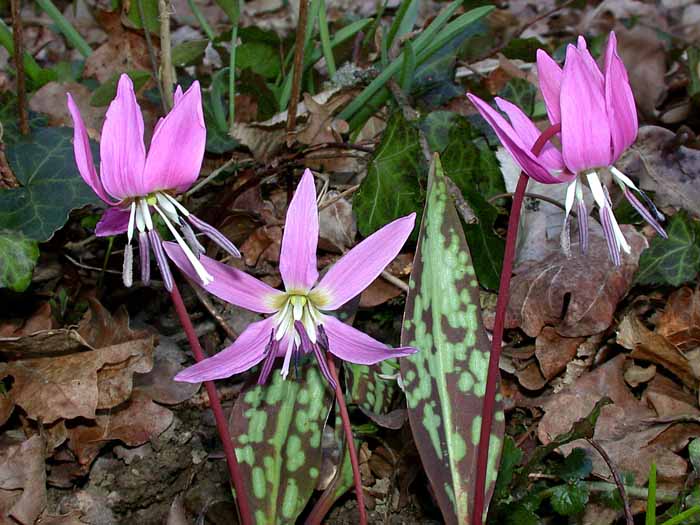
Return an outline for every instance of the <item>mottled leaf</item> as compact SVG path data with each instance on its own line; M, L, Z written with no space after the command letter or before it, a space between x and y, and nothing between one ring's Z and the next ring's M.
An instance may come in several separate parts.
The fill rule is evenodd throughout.
M386 224L397 218L419 210L423 192L420 181L423 170L418 130L410 123L406 121L400 112L396 111L392 116L383 135L381 142L370 162L367 174L353 200L353 207L358 220L358 229L362 235L367 236Z
M572 481L584 479L592 472L592 462L585 449L575 448L566 458L563 463L559 468L557 472L560 478L566 481Z
M4 230L0 230L0 288L8 288L14 291L21 292L25 290L30 284L33 270L39 255L38 245L35 241L24 238L21 234Z
M98 201L97 197L80 176L75 165L72 142L73 130L68 128L46 128L33 133L7 148L7 159L21 187L17 188L0 190L0 229L19 230L28 238L40 241L48 240L56 230L64 225L71 210ZM98 148L93 143L93 155L97 164L99 164Z
M383 420L383 416L388 416L396 401L399 390L397 382L393 377L398 373L398 363L394 360L381 362L376 365L370 366L348 363L344 364L345 370L348 402L357 404L363 412L380 426L387 426ZM389 424L389 428L401 428L404 418L400 418L398 426Z
M577 481L569 484L554 487L550 501L554 510L559 514L568 516L573 515L580 514L584 509L589 497L589 493L587 485L580 481Z
M427 201L422 221L406 306L401 342L420 349L415 355L401 360L401 370L404 381L411 427L422 462L447 524L469 523L478 444L480 438L482 402L485 388L490 344L481 319L478 284L460 221L447 189L447 183L437 154L432 162ZM500 407L496 414L490 444L487 499L493 491L504 428L504 415Z
M283 379L278 371L273 371L267 384L263 386L257 385L245 389L240 395L231 414L230 427L255 520L258 525L268 525L293 523L305 507L316 486L320 471L322 456L321 440L322 432L331 404L331 391L326 382L321 376L314 362L299 368L300 378Z
M527 115L532 116L534 115L536 107L537 88L530 82L524 79L518 78L513 78L499 91L499 96L511 102L521 108Z
M700 224L693 220L684 212L679 212L671 217L666 229L669 239L655 237L650 243L650 247L642 253L639 263L639 271L636 276L636 282L640 284L669 284L673 286L679 286L694 279L700 269Z

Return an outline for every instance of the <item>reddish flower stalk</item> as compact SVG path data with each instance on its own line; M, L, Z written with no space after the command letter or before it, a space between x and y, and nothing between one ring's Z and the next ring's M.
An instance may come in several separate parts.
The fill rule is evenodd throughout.
M472 512L472 525L482 525L485 502L485 488L490 438L494 413L499 363L501 352L506 312L509 298L509 291L515 255L515 251L520 215L529 177L524 171L520 174L514 195L508 225L503 263L500 280L492 338L492 343L482 413L482 421L480 439L478 446L476 476L474 488L474 502ZM530 150L537 157L549 140L555 135L561 131L561 123L552 126L545 130L538 138Z
M244 484L230 434L228 428L228 424L221 405L215 385L212 381L205 381L204 383L215 420L217 429L224 451L228 466L229 472L235 491L241 525L253 525L253 519ZM171 296L177 315L190 344L195 360L200 363L205 357L200 344L176 283L173 279Z

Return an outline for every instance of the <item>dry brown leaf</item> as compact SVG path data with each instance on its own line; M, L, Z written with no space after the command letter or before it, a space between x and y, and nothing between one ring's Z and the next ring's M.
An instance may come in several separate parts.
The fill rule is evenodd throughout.
M282 230L279 226L264 226L255 230L246 240L240 248L244 256L244 260L247 266L252 267L256 266L260 259L276 262L279 260L279 253L281 244Z
M672 380L660 375L656 375L645 391L642 399L646 401L656 412L659 418L667 418L677 416L700 416L700 411L697 406L697 401L694 396L683 390Z
M631 357L654 363L661 366L681 379L683 383L693 388L698 387L698 377L694 374L691 364L684 354L662 336L649 330L634 314L628 314L623 318L618 327L617 342L625 348L632 350Z
M11 398L7 394L3 393L4 394L0 394L0 427L6 423L9 418L12 414L15 405Z
M398 288L381 277L378 277L362 292L359 305L362 308L371 308L383 304L389 300L400 295L403 291Z
M665 308L656 325L656 332L664 337L681 351L691 350L700 346L700 290L695 290L685 287L676 291L669 297Z
M357 232L357 228L351 204L344 198L340 198L328 206L324 207L319 213L319 248L326 251L338 253L343 253L354 245ZM327 201L337 197L338 192L334 191L329 191L323 199Z
M537 362L532 361L524 368L515 372L519 382L526 390L534 391L542 389L548 382L541 372Z
M588 254L583 255L575 251L570 259L560 251L542 262L526 263L517 268L511 286L511 295L506 320L506 328L520 327L528 336L536 337L546 325L552 326L559 335L567 337L585 337L606 330L610 325L618 303L626 294L632 282L640 254L648 245L646 239L632 227L621 226L632 249L632 253L623 257L621 267L617 268L610 262L605 240L594 236L591 240Z
M80 110L87 129L95 131L94 136L99 136L99 130L101 130L106 108L97 108L89 104L92 94L86 86L74 82L62 83L53 81L48 83L35 92L30 101L29 106L31 110L49 115L49 125L54 126L73 126L66 102L66 94L70 92Z
M545 379L550 380L566 369L567 364L575 357L579 346L586 339L582 338L571 338L559 336L552 327L545 327L537 337L535 354L540 366L540 368Z
M84 77L97 79L101 84L110 80L113 76L127 71L136 70L150 71L150 64L148 56L148 51L144 37L140 33L123 30L113 30L105 43L100 46L85 60ZM154 39L154 44L158 45L158 39Z
M652 364L646 367L639 366L633 363L625 369L624 378L627 384L634 388L635 388L644 383L648 382L654 378L656 374L656 366Z
M18 522L23 525L33 525L47 505L45 462L44 453L46 444L43 438L37 434L20 443L4 443L0 450L0 492L3 492L3 523L14 523ZM14 496L10 508L4 508L9 501L4 497L11 496L4 491L19 491Z
M111 410L98 413L93 422L76 426L69 428L69 447L75 454L79 462L84 465L90 464L98 454L100 449L109 441L118 440L129 446L139 446L156 437L166 430L172 422L174 414L168 409L156 404L145 394L135 391L127 404Z
M135 376L134 380L135 388L145 393L155 401L162 404L173 405L183 402L191 398L200 388L201 383L190 383L174 381L174 376L185 367L175 359L168 356L164 356L159 353L160 346L156 351L153 369L149 373L141 375Z
M88 522L81 520L82 514L79 510L74 510L66 514L58 515L50 515L46 513L42 515L38 524L41 525L86 525Z

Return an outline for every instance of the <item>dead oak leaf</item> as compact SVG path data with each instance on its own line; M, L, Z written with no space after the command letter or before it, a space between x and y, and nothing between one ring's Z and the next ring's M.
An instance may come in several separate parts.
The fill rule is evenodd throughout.
M674 292L669 298L666 306L656 325L656 332L664 337L681 351L685 351L700 347L700 290L694 290L684 287Z
M0 495L3 501L1 518L3 523L19 523L23 525L33 525L47 505L45 458L44 459L45 442L39 435L35 435L20 443L6 443L0 449ZM19 491L23 492L14 494L5 491Z
M545 326L553 326L558 334L565 337L585 337L606 330L610 325L618 303L627 293L638 265L639 255L648 245L646 239L631 226L621 226L632 249L631 254L624 254L621 267L616 267L610 262L605 240L596 236L592 237L588 253L584 255L574 251L569 259L560 250L545 260L533 263L526 263L517 269L511 285L511 297L506 318L506 328L520 327L528 336L537 337Z

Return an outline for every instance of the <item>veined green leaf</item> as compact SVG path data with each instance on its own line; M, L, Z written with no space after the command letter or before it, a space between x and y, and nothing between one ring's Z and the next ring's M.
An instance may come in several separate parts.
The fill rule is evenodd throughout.
M31 282L32 273L39 256L39 249L36 241L31 240L24 238L20 233L4 230L0 230L0 288L8 288L17 292L25 291Z
M485 390L490 344L483 325L479 303L479 290L471 257L460 221L448 191L445 176L437 154L431 165L426 206L423 215L404 318L401 343L419 348L417 354L401 360L410 423L423 464L447 524L469 524L478 445L480 439L482 402ZM493 491L504 431L504 413L499 407L495 415L488 462L487 485L487 499Z
M236 402L231 416L230 425L237 456L248 491L248 496L255 521L259 525L267 525L295 523L298 516L305 507L316 486L320 471L322 458L321 435L332 401L330 388L321 376L314 362L299 368L300 376L299 381L292 379L284 380L278 371L273 371L267 384L263 386L256 385L243 391Z

